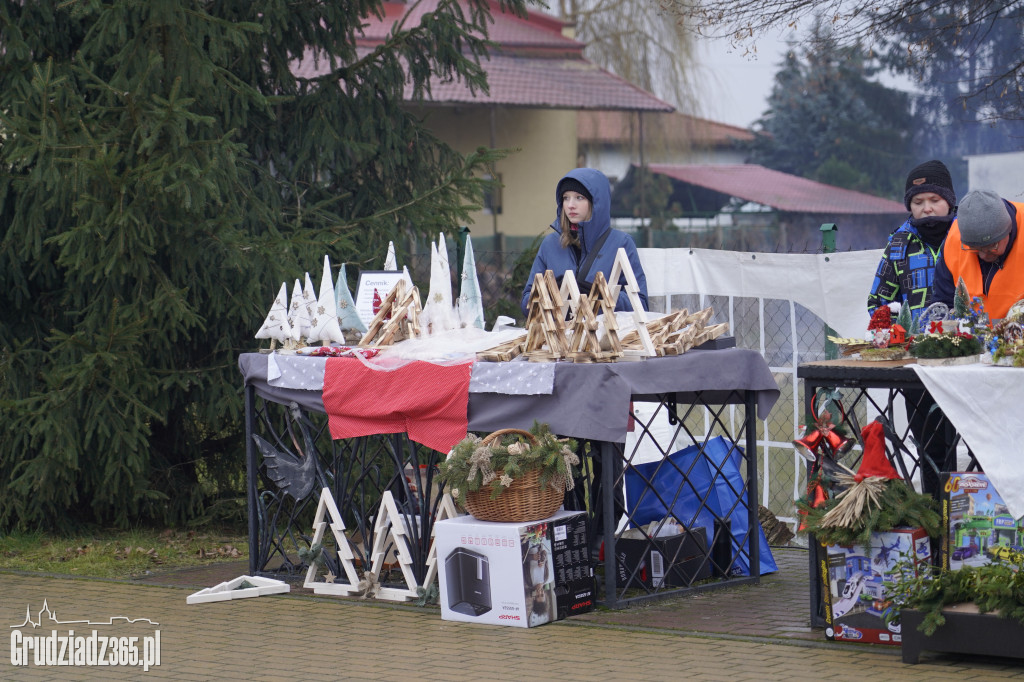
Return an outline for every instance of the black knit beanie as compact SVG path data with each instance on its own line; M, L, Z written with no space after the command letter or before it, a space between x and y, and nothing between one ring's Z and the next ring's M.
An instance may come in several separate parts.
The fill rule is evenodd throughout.
M578 180L572 177L564 177L559 183L556 191L556 195L560 203L565 192L570 191L576 192L584 196L589 202L593 203L593 198L590 191Z
M931 160L921 164L910 171L907 177L905 188L905 206L909 210L912 197L917 194L927 192L935 193L944 199L949 205L951 213L955 208L957 201L950 174L946 166L940 160Z

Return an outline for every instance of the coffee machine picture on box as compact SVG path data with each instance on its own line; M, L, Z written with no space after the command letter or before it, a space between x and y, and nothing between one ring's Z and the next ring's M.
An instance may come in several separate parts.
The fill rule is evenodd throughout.
M491 610L490 568L488 559L482 554L469 549L457 547L445 559L447 595L449 608L457 612L473 616L478 616Z

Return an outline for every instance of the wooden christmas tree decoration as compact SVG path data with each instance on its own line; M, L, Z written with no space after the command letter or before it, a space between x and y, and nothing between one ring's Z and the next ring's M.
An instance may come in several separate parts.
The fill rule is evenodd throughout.
M476 354L477 360L483 361L502 362L510 361L524 352L527 335L524 334L516 338Z
M646 314L639 295L640 289L624 248L618 248L611 272L608 278L609 285L609 295L613 303L613 310L618 297L619 289L618 282L622 276L626 279L625 289L633 310L632 314L643 352L648 356L656 355L655 349L646 327Z
M413 560L408 547L408 527L405 515L399 511L391 492L384 491L378 512L374 530L374 540L372 552L372 567L362 583L378 585L385 558L392 547L405 582L406 588L378 587L374 596L380 599L396 601L408 601L418 597L417 587L422 587L417 583L412 568Z
M367 346L371 345L386 346L407 338L418 338L421 334L419 316L422 311L418 288L408 286L404 280L400 279L384 299L378 311L369 325L366 333L360 341L358 346Z
M354 565L354 557L345 530L344 523L329 488L325 487L322 490L313 525L314 533L310 547L322 546L323 541L328 522L325 517L329 517L331 529L337 549L338 559L349 583L334 582L338 576L328 574L325 582L318 582L316 578L318 563L311 560L304 582L304 587L312 589L316 594L349 595L358 592L357 584L359 580Z
M623 349L618 334L618 328L615 310L617 296L613 294L602 272L598 271L595 276L589 297L594 315L601 315L605 333L600 344L605 354L600 360L605 361L614 360L623 356Z
M431 531L431 542L426 561L426 570L424 579L421 587L426 588L432 584L437 574L437 554L436 545L434 542L436 523L443 520L457 517L461 515L457 510L455 503L450 493L446 491L441 498L438 508L435 514Z
M581 296L574 273L568 269L563 276L560 290L560 294L562 298L562 319L573 320L576 318Z
M599 324L597 317L594 312L590 297L582 294L570 340L570 349L567 356L575 362L607 362L614 361L621 353L621 349L617 352L613 350L604 351L597 335ZM615 331L614 326L610 333L614 335ZM618 345L617 336L614 342Z
M685 309L675 311L657 320L652 321L643 326L659 356L678 355L720 336L728 331L728 323L706 326L713 315L713 308L709 307L695 313L690 313ZM625 335L622 340L623 349L637 351L642 345L639 328Z
M526 323L527 335L524 355L532 361L548 361L557 360L566 356L568 348L560 290L551 271L547 270L543 275L536 273L528 305L528 313Z

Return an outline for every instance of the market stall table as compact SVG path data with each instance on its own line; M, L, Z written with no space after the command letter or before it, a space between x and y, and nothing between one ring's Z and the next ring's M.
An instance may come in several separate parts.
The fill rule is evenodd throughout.
M916 480L922 466L930 466L926 458L922 461L919 448L925 444L915 445L908 425L898 429L897 424L905 423L903 406L907 392L925 388L918 372L922 369L936 369L944 372L947 368L919 368L914 359L871 361L849 358L805 363L798 366L796 375L803 380L807 413L811 413L811 400L822 390L838 389L841 396L840 400L845 410L846 428L853 433L876 415L882 416L889 426L886 439L887 455L903 479L909 482ZM944 414L943 420L950 422L955 435L948 443L945 461L938 471L980 470L979 459L971 448L966 449L966 468L958 463L963 443L956 424L949 419L950 398L931 390L933 385L927 386ZM818 628L825 625L822 589L818 569L819 558L816 543L812 542L809 555L811 625ZM980 364L971 371L983 369Z
M550 389L519 395L469 389L466 430L485 433L507 428L529 429L535 420L548 423L554 433L593 442L598 460L613 464L602 468L603 540L607 556L615 556L616 528L620 522L615 496L627 472L633 470L632 454L623 450L631 424L630 401L659 403L677 419L677 431L701 448L714 436L723 436L746 460L740 496L749 529L759 528L757 516L756 418L765 418L779 395L777 384L762 356L754 351L734 348L719 350L694 350L678 356L651 358L638 362L578 364L553 363ZM411 541L420 545L416 557L418 576L425 574L432 515L438 505L432 466L443 455L435 451L424 452L396 435L384 438L354 438L317 446L328 437L325 423L317 424L313 415L325 412L322 391L274 386L268 378L268 354L243 354L238 358L246 389L246 422L248 461L251 572L255 574L279 567L298 568L289 547L301 547L309 529L302 527L304 500L287 501L268 479L266 466L252 436L263 431L270 441L320 453L323 463L318 470L318 483L334 489L341 508L355 519L354 540L367 544L376 508L363 502L386 489L394 488L416 522L410 521ZM614 606L627 602L625 586L617 586L614 571L607 570L601 591L605 605ZM758 533L751 531L742 538L751 567L758 567ZM516 368L547 363L475 363L474 371ZM690 583L680 590L661 585L645 591L641 598L671 594L701 587ZM746 576L728 578L739 583L757 581L757 569ZM395 476L401 470L414 473L418 467L422 473L419 477ZM295 403L292 417L281 416L289 404ZM374 391L370 383L361 390ZM696 430L697 414L702 428Z

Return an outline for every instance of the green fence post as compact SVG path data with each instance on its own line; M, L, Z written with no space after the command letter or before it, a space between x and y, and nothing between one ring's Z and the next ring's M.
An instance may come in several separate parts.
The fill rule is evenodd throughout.
M471 230L466 226L461 226L457 232L456 251L456 282L461 283L465 257L466 243Z
M836 249L836 239L837 225L834 223L825 223L820 226L820 230L822 234L822 253L827 254L834 253ZM826 324L824 329L825 337L824 351L826 359L835 359L839 356L837 344L829 340L829 336L835 336L835 331Z

